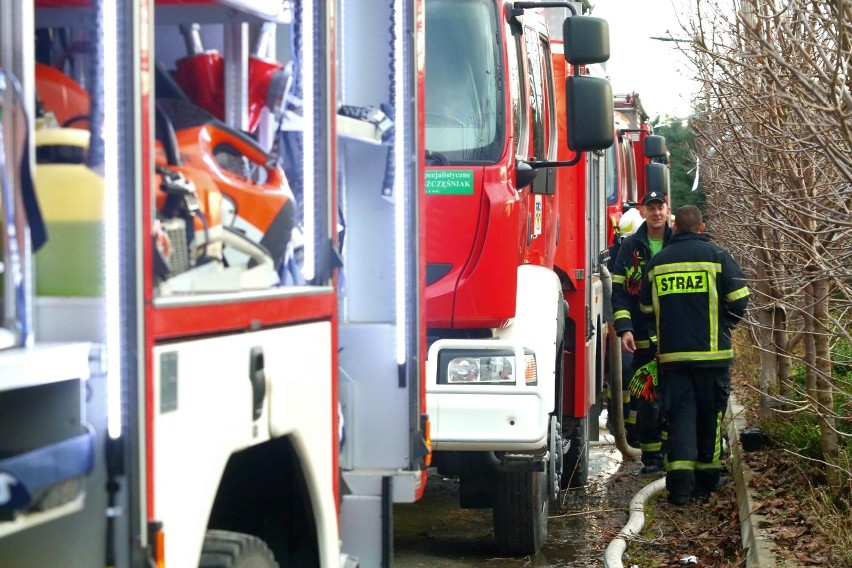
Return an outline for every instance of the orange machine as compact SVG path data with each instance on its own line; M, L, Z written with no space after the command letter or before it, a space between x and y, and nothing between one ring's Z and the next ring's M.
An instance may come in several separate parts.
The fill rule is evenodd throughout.
M90 102L88 93L83 88L67 75L58 69L38 62L35 67L35 75L38 98L45 112L53 113L59 126L83 129L88 129Z
M267 256L276 270L284 261L295 217L294 201L283 171L258 144L247 136L226 126L190 102L169 99L158 102L156 158L156 204L159 220L155 236L160 262L157 271L160 278L168 278L185 271L199 263L214 259L233 264L246 262L250 268L258 263L260 257ZM88 129L89 94L63 72L48 65L36 64L37 93L46 117L52 114L56 120L45 120L45 126L69 126ZM223 232L223 222L231 229L226 237Z
M223 195L223 221L225 226L240 232L267 251L276 269L280 267L286 256L291 233L295 223L295 205L293 196L283 170L255 141L212 117L204 110L186 101L174 99L160 99L157 104L163 118L168 123L163 127L174 135L175 149L158 154L157 165L176 162L166 158L172 152L183 166L207 172ZM164 143L163 136L158 136L159 142Z

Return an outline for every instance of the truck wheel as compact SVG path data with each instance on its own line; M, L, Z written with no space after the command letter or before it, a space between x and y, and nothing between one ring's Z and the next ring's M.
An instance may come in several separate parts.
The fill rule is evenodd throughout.
M496 543L502 554L515 555L532 555L537 553L547 538L547 530L549 495L546 472L511 472L499 471L497 477L497 484L493 509L493 522Z
M199 568L280 568L270 550L264 541L252 535L222 530L209 530L206 534L199 563Z
M564 459L562 480L563 488L585 486L588 480L589 464L589 425L590 417L588 415L578 421L568 435L569 447Z

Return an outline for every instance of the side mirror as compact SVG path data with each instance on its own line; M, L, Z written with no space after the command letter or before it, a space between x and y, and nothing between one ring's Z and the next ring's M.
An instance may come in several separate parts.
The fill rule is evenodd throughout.
M657 163L650 163L646 165L646 192L661 192L667 194L669 193L669 168L665 164Z
M667 149L666 146L665 137L657 135L649 135L644 138L643 145L643 151L646 158L652 159L665 157Z
M534 169L527 162L521 161L516 165L516 189L521 189L531 184L537 176L538 170Z
M606 79L581 75L573 75L566 78L566 99L568 130L568 147L575 152L601 150L611 147L614 141L614 122L612 88Z
M565 59L573 65L583 65L606 62L610 56L610 47L608 23L605 19L587 16L572 16L564 20L563 27L564 53Z

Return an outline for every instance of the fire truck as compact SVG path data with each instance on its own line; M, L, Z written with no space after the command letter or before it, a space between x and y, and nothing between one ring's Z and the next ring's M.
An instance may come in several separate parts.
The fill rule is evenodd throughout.
M392 504L421 498L430 453L425 401L422 233L423 143L419 123L423 105L422 8L420 1L197 0L0 0L0 168L2 172L2 327L0 337L0 564L22 568L53 566L386 566L392 563Z
M614 131L611 87L605 78L588 73L589 67L607 60L609 53L607 22L584 14L590 9L586 2L500 2L477 0L426 0L426 93L425 97L426 227L427 407L430 420L434 463L441 473L458 477L460 507L492 509L496 544L507 554L534 554L546 539L548 509L562 487L584 484L588 469L588 443L599 406L605 335L598 268L604 239L588 235L603 235L603 205L601 152L612 145Z
M647 121L649 117L642 104L639 96L635 91L624 94L616 94L613 99L615 115L615 143L610 150L610 162L606 194L607 218L610 224L608 235L608 244L612 245L618 231L618 224L622 214L631 208L635 208L649 187L661 188L664 183L667 192L667 170L665 166L666 150L664 137L653 134L653 129Z

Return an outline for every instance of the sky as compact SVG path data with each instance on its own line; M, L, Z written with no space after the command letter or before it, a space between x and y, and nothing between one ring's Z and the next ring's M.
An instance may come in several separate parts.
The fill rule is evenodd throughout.
M594 7L591 15L606 19L609 25L611 52L606 69L615 94L636 92L650 117L660 116L687 117L691 112L690 97L698 89L697 84L689 78L688 63L684 56L677 51L677 43L650 39L650 37L684 37L673 4L680 6L681 0L591 0Z

